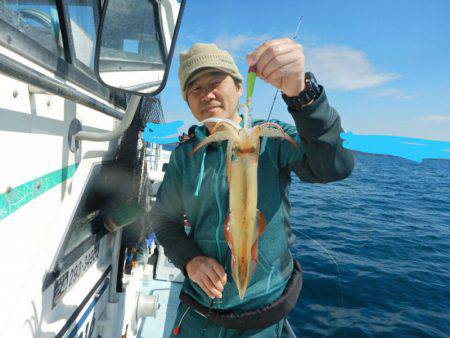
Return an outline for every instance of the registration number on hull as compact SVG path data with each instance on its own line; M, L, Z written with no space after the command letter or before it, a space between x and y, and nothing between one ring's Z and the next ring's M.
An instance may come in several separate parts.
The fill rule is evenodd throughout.
M99 252L99 246L97 242L94 246L93 246L84 254L69 267L65 272L61 274L55 282L54 288L53 299L53 308L60 300L92 265L97 260Z

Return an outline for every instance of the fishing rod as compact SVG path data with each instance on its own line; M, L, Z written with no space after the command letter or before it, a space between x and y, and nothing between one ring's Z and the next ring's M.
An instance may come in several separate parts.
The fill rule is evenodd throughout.
M278 95L279 91L278 87L277 89L273 99L272 104L270 109L269 114L266 120L268 122L270 118L272 111ZM292 36L292 40L296 41L298 34L300 26L303 20L303 16L301 16L299 20L293 37Z
M247 74L246 97L246 105L249 113L251 110L252 97L256 78L256 71L257 73L256 65L254 65L249 67ZM293 37L291 38L295 41L297 38L300 25L303 20L303 16L301 16L298 23ZM279 90L280 89L277 89L269 112L269 116L267 118L266 122L269 121L270 116L274 106Z

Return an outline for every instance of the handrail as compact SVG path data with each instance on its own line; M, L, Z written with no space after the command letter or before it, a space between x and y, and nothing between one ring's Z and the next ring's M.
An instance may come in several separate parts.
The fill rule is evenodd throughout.
M110 276L111 276L109 283L109 292L108 301L111 303L118 303L119 299L116 289L119 265L122 262L119 262L120 252L120 247L122 236L122 228L120 228L114 232L114 237L112 257L111 272Z
M4 55L0 54L0 72L6 75L28 84L39 88L45 91L75 102L93 109L107 115L121 120L123 116L119 109L115 109L107 105L102 103L87 95L55 79L48 77L37 71Z
M116 126L114 130L107 132L97 133L99 132L92 132L80 131L72 136L70 147L73 152L76 148L76 141L86 140L91 141L99 142L106 141L110 141L121 136L129 127L138 109L141 98L141 96L136 95L132 95L129 101L126 111L120 124Z

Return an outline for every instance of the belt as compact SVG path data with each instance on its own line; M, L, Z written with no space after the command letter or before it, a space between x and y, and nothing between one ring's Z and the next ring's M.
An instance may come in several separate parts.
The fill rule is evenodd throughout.
M294 269L286 287L281 296L273 302L263 307L246 311L239 312L232 309L211 309L202 305L182 290L179 297L181 302L187 305L198 313L212 321L216 324L231 329L258 329L267 327L275 324L282 320L294 308L300 294L302 286L302 273L300 263L294 259Z

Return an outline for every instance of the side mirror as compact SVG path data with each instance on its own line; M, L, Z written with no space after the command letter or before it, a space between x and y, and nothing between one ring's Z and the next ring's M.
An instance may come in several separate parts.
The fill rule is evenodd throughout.
M184 7L186 0L106 0L103 8L97 39L95 57L95 71L100 82L108 87L128 92L133 94L144 95L156 94L163 89L167 78Z

